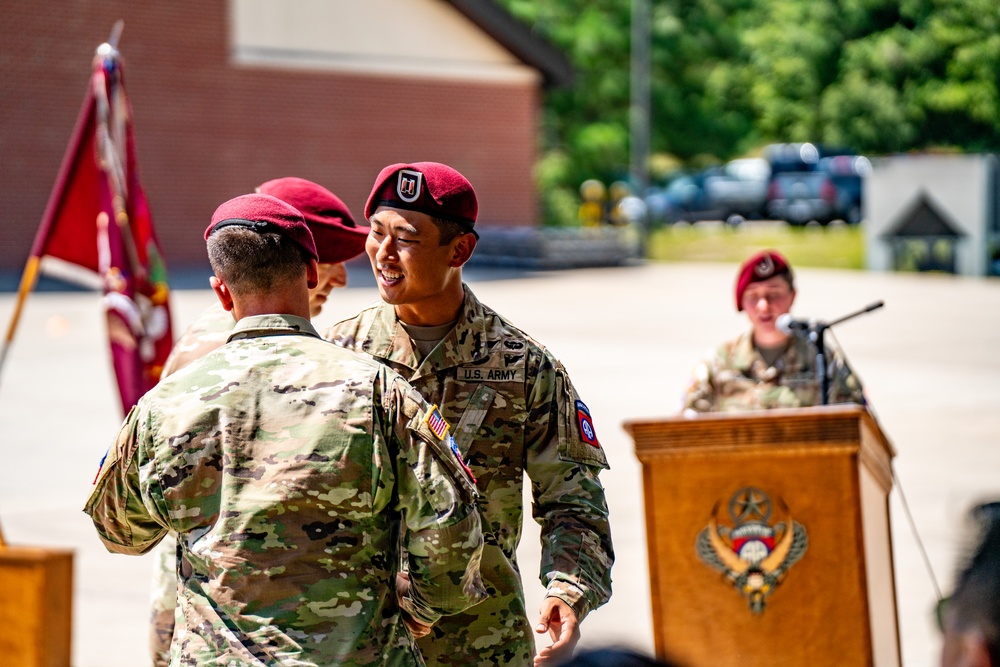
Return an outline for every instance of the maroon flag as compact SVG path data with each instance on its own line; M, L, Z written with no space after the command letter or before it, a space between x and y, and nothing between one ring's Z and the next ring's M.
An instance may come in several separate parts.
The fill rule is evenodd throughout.
M139 179L130 106L124 87L120 54L114 46L106 43L97 48L91 79L77 123L29 257L21 285L22 298L33 286L42 259L52 258L81 268L101 279L111 352L124 413L157 382L173 342L166 268L146 198ZM17 312L8 335L8 343L16 326Z

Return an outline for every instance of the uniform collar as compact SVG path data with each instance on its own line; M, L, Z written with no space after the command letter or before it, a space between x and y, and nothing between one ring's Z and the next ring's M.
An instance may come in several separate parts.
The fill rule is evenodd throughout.
M396 316L393 306L383 303L379 308L368 336L369 345L363 348L373 356L415 371L413 377L432 375L445 369L481 360L489 355L487 340L487 328L485 308L467 285L463 284L464 300L455 326L426 358L419 362L413 343ZM382 341L378 348L373 344L376 340Z
M298 316L285 314L269 314L244 317L239 320L227 341L267 336L296 334L309 335L319 338L320 336L309 320Z
M732 363L735 368L745 375L753 377L759 377L765 374L770 367L755 346L753 342L753 333L752 329L739 336L732 348ZM797 336L792 336L785 352L781 355L776 363L776 371L781 372L797 371L806 366L805 362L811 343Z

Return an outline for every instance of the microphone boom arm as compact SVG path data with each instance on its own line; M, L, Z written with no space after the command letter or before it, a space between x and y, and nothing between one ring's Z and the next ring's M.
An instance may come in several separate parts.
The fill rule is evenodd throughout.
M842 317L829 323L823 324L823 328L829 328L834 325L855 317L875 310L884 306L884 301L880 300L871 304L860 310Z
M817 322L809 326L809 338L816 348L816 364L820 382L822 405L827 405L829 401L829 386L830 382L825 351L824 332L835 325L858 316L875 310L884 306L884 301L880 300L869 305L862 309L844 316L829 323Z

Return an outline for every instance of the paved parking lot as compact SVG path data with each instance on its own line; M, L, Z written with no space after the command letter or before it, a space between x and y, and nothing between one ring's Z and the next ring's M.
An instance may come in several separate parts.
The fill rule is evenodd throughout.
M742 331L744 322L731 306L735 266L714 264L669 264L528 274L477 270L466 277L481 298L548 346L564 362L589 406L613 467L605 476L617 554L612 602L593 614L583 625L584 645L620 643L653 650L640 469L622 421L673 414L692 365L712 346ZM834 332L865 383L879 421L898 451L895 468L936 576L947 590L960 544L964 511L977 499L1000 496L1000 280L804 269L798 272L797 315L832 320L882 298L886 308L837 326ZM24 545L50 545L75 549L74 667L132 667L145 664L146 616L150 560L106 554L81 508L100 459L120 424L97 294L44 292L32 295L0 381L0 419L5 463L0 468L0 519L8 542ZM935 592L896 490L890 498L901 636L905 667L936 665L939 640L929 617ZM318 324L329 323L377 299L377 293L363 264L351 267L352 288L335 292ZM531 609L539 602L537 527L528 520L519 553ZM175 290L172 311L180 329L214 298L206 290ZM14 293L0 293L0 317L5 327L13 307Z

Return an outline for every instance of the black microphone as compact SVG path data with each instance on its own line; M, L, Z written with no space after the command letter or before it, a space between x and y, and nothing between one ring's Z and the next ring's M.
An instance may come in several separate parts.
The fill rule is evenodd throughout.
M785 313L776 318L775 325L778 330L787 335L793 335L797 333L809 332L816 323L811 320L797 320L792 317L790 313Z

